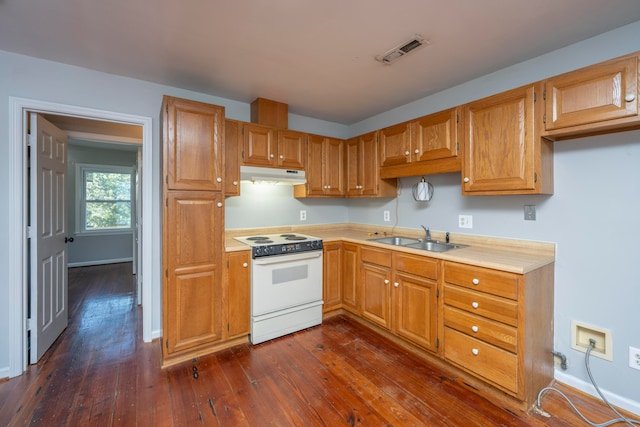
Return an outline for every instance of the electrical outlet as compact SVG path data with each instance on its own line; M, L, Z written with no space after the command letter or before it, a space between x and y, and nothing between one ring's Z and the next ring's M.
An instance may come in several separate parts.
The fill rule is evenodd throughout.
M629 366L634 369L639 370L640 370L640 350L639 348L635 348L630 346L629 349Z
M307 217L307 213L306 210L300 210L300 221L306 221Z
M389 222L390 220L390 211L386 210L383 213L383 218L385 222Z
M536 219L536 206L534 205L524 205L524 220L531 220L535 221Z
M471 229L472 227L472 216L470 215L459 215L459 222L458 224L459 228L467 228Z

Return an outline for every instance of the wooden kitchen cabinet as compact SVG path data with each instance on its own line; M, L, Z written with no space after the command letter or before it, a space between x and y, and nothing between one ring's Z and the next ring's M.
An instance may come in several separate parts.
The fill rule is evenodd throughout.
M224 162L223 142L225 134L224 129L224 107L187 100L165 96L163 102L162 110L163 154L163 164L165 184L167 190L221 191L223 187Z
M361 313L362 317L386 329L391 329L391 252L366 246L361 246L360 250L361 268L360 267Z
M163 290L163 355L167 358L176 354L199 349L222 339L222 270L221 266L223 214L222 195L218 192L196 191L169 191L166 195L166 204L163 217L163 261L165 274Z
M639 88L638 55L631 55L580 69L545 80L545 136L551 139L560 139L564 137L606 130L623 129L630 125L640 125L638 114L638 92Z
M360 315L360 290L360 268L359 246L351 243L343 242L342 247L343 251L342 256L342 307L349 312Z
M323 312L328 312L340 308L342 303L342 243L328 243L324 245L323 262Z
M395 316L393 330L397 335L414 343L425 349L436 352L438 345L438 332L437 328L438 308L438 287L437 282L438 278L439 262L431 258L398 253L393 253L393 309Z
M234 120L225 119L225 159L224 166L225 170L224 181L224 188L225 196L240 196L240 173L239 169L241 161L242 149L242 123Z
M294 187L294 196L298 198L309 197L343 197L345 193L345 179L344 168L345 144L344 140L316 135L308 135L306 170L306 184L300 185Z
M251 255L251 251L225 252L226 267L225 276L223 283L224 288L227 325L227 338L232 338L240 336L247 336L250 332L250 295Z
M306 154L306 134L299 132L287 130L276 130L269 126L260 125L251 123L244 123L243 134L243 163L246 165L283 168L300 170L304 169Z
M553 194L553 143L540 137L540 121L542 117L543 103L541 99L541 84L535 84L508 91L464 105L464 155L462 191L463 195L549 194Z
M459 156L459 145L458 138L459 116L457 108L447 110L429 115L402 124L389 127L379 132L386 137L381 137L381 162L380 177L385 178L391 178L461 171L461 156Z
M378 156L378 132L372 132L347 140L345 150L345 166L347 178L346 183L346 197L395 197L397 183L395 179L391 180L384 180L380 178Z
M444 357L447 361L526 403L531 404L536 400L538 391L553 381L553 360L549 355L553 347L553 263L524 274L516 274L463 264L445 261L443 270L444 284L444 335L443 339Z

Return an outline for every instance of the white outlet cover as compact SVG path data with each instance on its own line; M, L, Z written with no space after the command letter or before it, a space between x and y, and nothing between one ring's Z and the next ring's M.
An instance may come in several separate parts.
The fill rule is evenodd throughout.
M305 214L307 214L306 210L300 210L300 221L306 221L307 217L307 215Z
M630 346L629 349L629 367L637 370L640 370L640 348L635 348Z

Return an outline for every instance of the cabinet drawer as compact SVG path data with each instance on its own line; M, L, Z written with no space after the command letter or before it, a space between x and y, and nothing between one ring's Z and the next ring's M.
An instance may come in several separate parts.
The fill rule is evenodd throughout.
M518 309L518 304L513 301L474 291L455 286L445 285L444 290L444 304L455 307L468 312L504 323L512 326L517 327Z
M450 328L466 334L483 341L496 346L513 353L517 353L517 329L513 327L478 316L469 313L449 306L445 306L444 311L444 325Z
M391 267L391 252L379 249L372 248L370 247L362 246L360 251L361 255L361 261L364 262L371 263L387 267Z
M454 284L479 291L488 293L513 300L517 300L519 282L521 276L509 273L461 264L447 262L444 268L444 278L445 282Z
M483 378L492 382L517 395L518 390L518 382L517 359L516 355L493 346L449 328L445 328L444 337L444 355L446 359Z
M402 254L394 254L395 260L395 270L405 272L435 280L437 280L438 263L437 260L425 257L404 255Z

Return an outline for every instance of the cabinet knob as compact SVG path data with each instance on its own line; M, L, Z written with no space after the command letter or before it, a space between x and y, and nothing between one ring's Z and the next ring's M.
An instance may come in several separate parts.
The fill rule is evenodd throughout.
M217 207L221 207L224 205L220 202L218 202L217 205Z
M233 185L236 186L238 185L238 181L233 181Z
M415 149L414 152L415 154L419 154L419 149Z
M389 284L391 282L387 279L385 279L384 282L385 284Z
M479 350L475 348L474 348L471 350L472 354L477 356L479 354Z
M479 307L479 303L474 301L474 302L471 303L471 306L475 309L477 309Z
M470 181L468 177L466 177L462 180L466 183L468 183Z
M405 152L405 156L409 156L410 152L408 150L406 151Z
M219 177L215 180L219 183L223 182L222 181L222 178L220 177Z
M474 325L471 328L471 330L474 332L478 332L479 329L478 326Z
M276 156L274 154L269 154L271 155L268 157L273 158Z
M474 285L478 285L479 283L479 279L475 278L473 280L472 278L472 282Z
M280 160L281 159L284 159L284 155L279 155Z
M394 287L398 288L399 287L399 283L398 282L394 282Z
M631 93L625 96L625 100L626 102L630 102L634 101L636 97L635 94Z
M242 266L245 268L249 267L248 266L248 263L246 262L244 262Z

